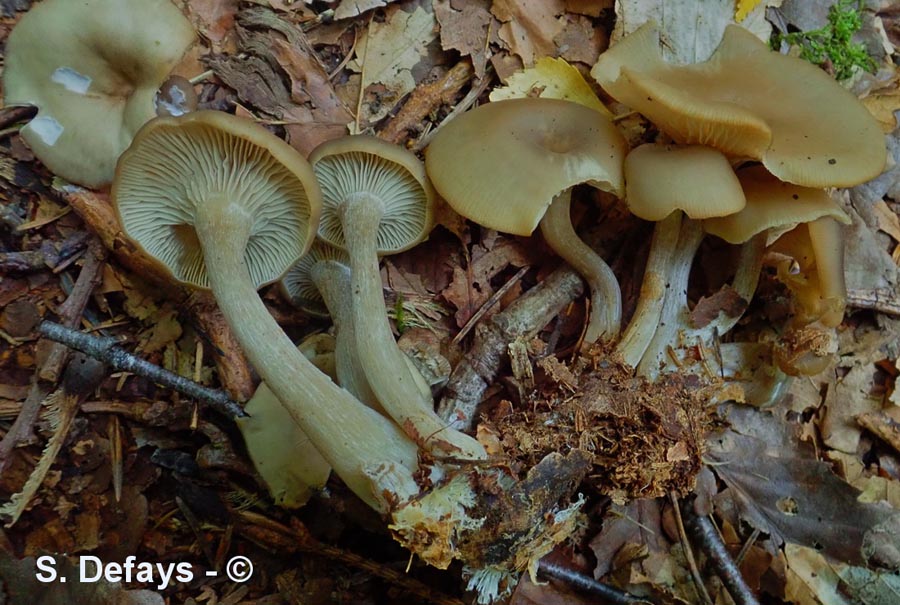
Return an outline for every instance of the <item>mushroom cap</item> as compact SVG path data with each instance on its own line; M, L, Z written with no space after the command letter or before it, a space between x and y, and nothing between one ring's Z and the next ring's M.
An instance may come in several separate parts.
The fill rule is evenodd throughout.
M198 109L199 99L192 83L188 79L178 75L170 75L162 84L154 96L154 105L157 117L176 117Z
M108 184L112 180L117 158L128 146L135 132L156 114L153 99L158 88L196 37L191 24L169 0L45 0L31 9L11 32L7 44L3 82L6 105L34 105L38 107L38 115L20 131L37 157L54 173L72 182L95 188Z
M602 55L591 73L610 95L641 113L679 143L711 145L731 156L760 160L772 174L785 181L811 187L841 187L859 184L880 174L886 162L886 147L877 122L857 99L822 70L801 59L773 52L750 32L734 24L727 27L720 45L708 61L691 65L666 64L659 51L659 33L655 23L649 22Z
M383 214L378 229L376 246L378 254L393 254L409 249L426 239L433 226L435 195L422 163L415 155L407 150L377 138L365 135L354 135L328 141L318 146L309 157L322 190L324 206L318 232L319 238L332 245L346 250L345 238L338 213L341 203L354 194L364 193L377 197L383 204Z
M646 220L660 221L676 210L680 210L690 217L696 219L733 214L744 208L745 198L738 179L727 158L720 152L709 147L644 144L634 149L625 157L624 168L626 187L626 203L633 214Z
M573 186L586 183L621 196L624 184L622 166L627 147L625 140L608 118L599 112L579 104L562 100L538 98L520 98L499 101L480 106L452 120L440 129L426 151L426 168L438 192L457 213L487 227L512 234L527 236L533 232L556 195Z
M748 204L738 213L703 221L706 232L717 236L732 244L743 243L759 233L772 228L791 229L798 224L810 222L827 215L841 223L848 224L852 221L824 189L803 187L783 182L771 174L763 166L753 166L736 172Z
M291 303L316 317L328 317L329 313L319 290L311 279L311 271L314 265L321 261L335 261L349 267L350 263L349 257L346 252L317 239L306 254L286 272L279 282L279 287L282 293Z
M312 244L321 208L321 194L312 170L306 160L285 142L251 121L221 112L204 110L178 117L153 119L141 129L119 161L112 189L112 195L123 229L141 250L156 261L179 282L199 288L209 288L203 252L194 227L194 208L203 203L237 203L252 223L244 255L251 278L257 287L277 280Z

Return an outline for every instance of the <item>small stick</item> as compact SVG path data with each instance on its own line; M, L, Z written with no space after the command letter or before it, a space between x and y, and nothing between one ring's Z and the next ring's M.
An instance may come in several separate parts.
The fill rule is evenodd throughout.
M516 283L521 279L530 267L527 265L519 269L519 271L491 296L466 323L457 335L452 339L451 343L455 345L462 341L465 337L477 323L512 287Z
M202 386L193 381L137 357L120 347L117 340L111 337L99 337L69 329L61 325L48 321L43 321L38 327L38 332L50 339L83 352L106 363L115 369L130 372L148 379L205 403L232 418L248 416L238 404L221 391Z
M420 151L428 145L436 133L447 123L465 111L478 100L490 84L494 83L493 70L489 70L485 74L478 82L474 84L468 94L457 104L440 124L417 140L411 149L414 151Z
M728 552L716 528L707 516L693 514L692 506L688 505L685 509L686 523L692 535L702 548L714 570L730 594L736 605L759 605L759 601L744 579L740 571Z
M555 579L563 582L577 591L603 599L604 603L611 605L627 605L648 604L652 605L652 601L633 596L614 587L562 566L542 560L539 563L538 574L551 579Z
M695 560L691 546L686 532L684 523L678 498L674 492L670 492L669 497L674 510L676 523L684 554L697 590L698 595L706 605L712 605L713 601L707 591Z

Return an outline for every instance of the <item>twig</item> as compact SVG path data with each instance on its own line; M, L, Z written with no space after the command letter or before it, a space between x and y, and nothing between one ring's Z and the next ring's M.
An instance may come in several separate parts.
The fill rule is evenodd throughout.
M699 597L707 605L712 605L713 602L705 586L694 556L685 528L678 497L674 492L670 492L669 497L674 510L676 523L684 554Z
M11 451L21 442L28 440L32 434L32 428L38 416L41 404L51 392L65 366L69 351L65 346L54 344L51 348L41 367L34 377L30 391L13 425L0 442L0 474L9 463ZM60 320L64 325L71 326L77 325L83 313L92 292L102 276L102 268L105 262L105 251L95 238L88 244L88 251L81 271L70 294L58 310Z
M647 604L652 605L652 601L633 596L610 585L597 581L590 577L559 565L542 560L539 562L538 573L546 578L560 580L577 591L603 599L603 603L611 605L628 605Z
M487 88L494 81L492 68L489 68L484 75L471 89L467 94L453 109L440 124L416 141L412 148L413 151L419 151L425 148L430 142L435 134L447 123L466 110L474 104Z
M759 601L744 579L740 571L728 552L715 527L707 516L694 514L690 505L685 507L686 524L694 538L706 554L710 564L730 594L736 605L759 605Z
M442 594L426 584L417 580L402 572L376 563L357 554L317 541L300 522L295 520L292 527L288 527L257 513L249 511L241 511L237 514L240 522L237 526L237 531L252 540L259 540L265 544L273 542L277 552L291 552L300 551L337 561L383 579L399 588L410 592L436 605L464 605L461 600Z
M477 327L472 348L454 370L446 387L445 394L438 408L439 415L454 427L464 430L470 428L475 417L475 411L487 386L494 381L502 363L507 357L509 343L520 337L531 337L539 331L575 298L583 292L583 283L580 277L566 265L557 269L542 282L530 290L504 310Z
M111 337L99 337L69 329L53 322L43 321L38 327L38 332L50 339L81 351L106 363L115 369L131 372L205 403L230 417L246 417L247 415L236 402L232 400L222 391L205 387L179 375L134 356L118 345L118 341Z
M5 129L13 124L32 119L37 113L37 107L33 106L13 106L0 109L0 128Z
M474 73L471 63L467 60L463 60L455 65L437 81L417 87L395 117L391 119L385 127L377 136L396 144L402 143L409 135L408 131L418 126L426 116L445 103L452 103L458 93L469 81Z
M900 452L900 424L883 412L869 412L857 416L856 420L858 424L869 431L882 440L897 452Z
M472 315L456 336L452 339L451 343L455 345L462 341L465 337L478 322L524 275L531 267L527 265L520 268L518 272L511 278L499 289L480 307L476 313Z
M894 293L884 290L868 290L852 289L847 291L847 303L848 307L874 310L889 315L900 316L900 298Z

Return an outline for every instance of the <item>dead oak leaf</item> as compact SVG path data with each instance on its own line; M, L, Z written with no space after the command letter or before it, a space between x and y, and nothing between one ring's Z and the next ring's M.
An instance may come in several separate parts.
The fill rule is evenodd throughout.
M453 49L470 58L477 78L482 78L485 73L489 49L488 37L491 31L496 31L495 19L490 12L490 0L434 0L434 11L441 28L440 33L441 44L444 49Z
M718 318L720 313L724 313L728 317L739 317L747 308L748 302L740 296L736 290L729 285L725 285L712 295L702 297L690 313L690 323L695 328L700 329L705 327Z
M344 0L335 8L334 19L339 20L355 17L373 9L385 6L393 0Z
M609 39L605 29L594 26L590 19L584 16L568 14L566 18L566 25L560 33L553 40L557 46L559 55L569 61L583 63L587 65L593 65L599 57L600 53L608 47Z
M236 48L234 33L235 16L238 9L239 0L193 0L186 5L190 19L201 36L209 41L212 50L218 53L233 53Z
M490 11L502 22L498 35L511 52L519 56L526 66L532 66L537 59L546 56L558 56L558 50L554 39L565 29L565 21L561 16L565 11L565 4L563 0L495 0Z

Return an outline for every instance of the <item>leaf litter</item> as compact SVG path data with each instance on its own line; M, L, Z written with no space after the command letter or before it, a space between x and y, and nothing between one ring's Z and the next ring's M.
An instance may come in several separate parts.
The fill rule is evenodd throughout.
M852 310L841 329L838 366L818 377L787 380L787 397L770 409L717 413L705 391L716 383L675 380L653 388L634 383L615 366L571 363L557 344L577 338L560 322L520 345L518 377L530 376L535 387L523 390L505 368L486 401L497 404L477 428L509 465L525 470L546 453L587 447L595 453L594 471L582 485L592 500L580 539L555 551L555 560L658 602L695 602L698 598L667 496L673 491L705 500L729 546L747 546L742 568L756 590L792 603L893 603L898 593L895 507L899 504L900 455L889 433L897 419L900 327L900 236L895 109L900 108L896 70L890 62L873 75L858 74L848 83L882 125L896 163L882 177L850 191L844 204L854 221L847 234L846 273ZM699 12L696 3L668 0L613 2L510 0L347 0L323 3L190 0L184 4L202 40L185 71L207 64L215 75L203 85L203 103L257 118L305 154L319 143L352 131L381 134L406 107L417 108L389 134L394 141L419 146L459 106L518 95L569 98L600 109L596 86L582 76L606 47L651 16L662 15L668 57L681 61L703 60L712 52L725 25L736 19L763 39L771 32L766 10L805 30L818 27L828 8L820 2L713 2ZM163 597L141 587L58 585L35 585L32 560L9 558L54 551L186 558L200 568L215 569L230 553L247 552L273 573L244 589L221 583L169 587L163 594L179 602L369 602L400 594L436 599L420 579L455 597L464 597L456 577L413 564L410 584L392 571L405 565L405 555L377 534L380 526L336 481L295 516L274 507L222 419L200 419L193 404L141 378L123 374L107 378L70 422L69 435L17 524L7 531L0 570L10 602L27 593L41 602L158 603ZM428 244L386 262L383 277L403 347L434 370L437 389L467 350L448 342L520 267L530 267L521 282L481 320L506 309L554 268L531 242L448 221L454 231L437 231ZM187 311L174 299L113 261L80 320L86 327L122 336L132 350L167 368L214 386L227 344L206 311ZM2 177L4 251L37 251L87 228L74 217L60 214L67 201L109 246L119 246L103 195L47 189L48 178L15 136L5 142ZM4 275L0 291L5 316L20 317L13 305L27 301L31 310L44 317L67 299L82 261L55 271L40 266ZM25 329L0 342L0 411L6 432L29 396L31 375L41 367L35 338ZM51 433L43 421L3 464L0 488L6 497L23 487ZM893 49L896 19L891 8L864 8L862 36L867 48ZM510 603L579 603L583 600L558 584L542 586L525 579L512 595ZM726 288L697 302L691 318L697 327L744 304ZM265 298L297 337L329 326L291 312L274 294ZM288 560L273 547L308 529L326 546ZM5 14L4 37L28 3L18 3ZM334 543L368 555L348 565ZM707 590L724 600L721 586L711 578ZM581 321L579 308L565 309L570 323ZM119 473L124 493L117 498L115 474ZM409 327L413 315L424 327ZM32 232L15 231L24 222Z

